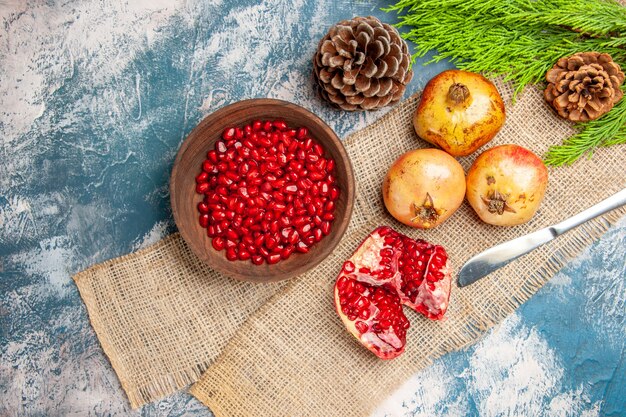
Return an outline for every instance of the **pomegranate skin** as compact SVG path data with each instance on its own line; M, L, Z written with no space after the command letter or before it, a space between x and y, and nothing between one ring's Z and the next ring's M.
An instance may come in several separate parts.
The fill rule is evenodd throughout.
M383 197L386 208L393 217L407 226L424 229L434 228L450 217L462 204L465 194L466 187L465 176L462 166L450 155L440 149L418 149L406 153L398 158L390 168L383 182Z
M428 82L423 91L421 99L413 119L414 128L418 136L428 142L438 146L453 156L467 156L494 138L505 122L505 108L504 103L496 87L490 81L480 74L459 70L447 70L437 75Z
M484 223L500 226L513 226L528 222L536 213L544 197L548 181L548 170L540 158L529 150L517 145L510 144L497 146L487 150L478 157L468 171L467 180L467 199L469 203Z

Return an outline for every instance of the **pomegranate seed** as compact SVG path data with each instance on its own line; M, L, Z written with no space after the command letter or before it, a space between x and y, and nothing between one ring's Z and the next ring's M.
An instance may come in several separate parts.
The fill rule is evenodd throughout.
M267 256L267 263L271 265L274 264L278 263L281 259L281 255L277 253L273 254L269 254L271 255Z
M237 241L239 237L238 233L234 230L232 229L230 229L226 231L226 236L228 239L233 241Z
M208 183L204 182L196 185L196 192L199 194L203 194L210 190L209 189L210 187Z
M199 221L200 225L204 228L207 228L209 224L209 216L206 214L201 214L203 215L199 216Z
M315 144L314 146L313 144L313 151L316 155L321 157L323 154L323 149L319 144Z
M293 229L291 233L289 236L288 242L293 245L297 244L300 238L298 231L294 230Z
M238 259L238 255L236 249L234 248L228 248L226 251L226 258L231 261L237 260Z
M265 240L265 246L269 249L271 250L272 249L278 244L277 240L273 237L272 236L268 236Z
M212 245L215 250L220 251L224 249L225 247L226 242L224 238L222 237L214 237L212 241Z
M297 139L303 140L308 134L308 129L305 127L301 127L297 130L296 135Z
M259 254L266 258L268 257L270 253L267 248L266 248L262 246L258 248L258 250Z
M219 210L214 210L211 214L211 216L214 221L218 221L222 220L226 218L226 214L225 211Z
M287 124L282 120L276 120L272 123L275 128L281 131L287 130L288 128Z
M264 257L259 255L254 255L256 256L252 256L252 263L256 265L260 265L264 263Z
M219 140L216 144L216 148L218 152L223 154L224 153L227 151L227 148L224 142L220 141Z
M217 154L215 150L212 150L207 153L207 157L211 162L216 163L218 162L218 159Z
M283 249L282 249L280 253L280 257L283 259L286 259L290 257L294 250L294 247L292 246L288 246Z
M367 332L368 328L368 326L362 321L356 321L355 326L358 331L362 334Z
M209 211L209 207L207 203L203 202L199 202L197 206L199 212L203 214L207 214Z
M299 241L296 246L296 251L300 252L301 253L306 253L309 251L309 247L302 241Z
M272 129L272 122L268 121L265 121L263 124L263 130L266 132L270 132Z
M225 129L222 134L222 138L225 140L230 140L234 138L235 138L236 129L232 127Z
M254 239L254 245L258 247L262 246L264 244L265 240L265 235L260 234L255 238Z

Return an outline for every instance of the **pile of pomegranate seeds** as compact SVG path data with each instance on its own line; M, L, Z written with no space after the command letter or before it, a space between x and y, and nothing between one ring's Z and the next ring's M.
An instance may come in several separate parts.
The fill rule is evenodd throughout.
M451 270L446 251L443 247L431 244L423 240L414 240L385 226L374 230L344 264L335 284L335 307L347 329L367 348L382 359L390 359L399 356L404 350L407 330L410 324L402 309L402 305L406 305L427 317L436 320L443 318L448 306L451 284Z
M224 130L222 137L208 153L202 165L202 172L196 176L196 192L205 196L198 206L200 225L207 229L207 235L212 238L212 247L219 251L224 250L228 260L250 260L254 265L273 264L290 257L293 252L305 253L317 242L330 233L334 217L335 203L340 193L334 172L335 164L333 159L324 157L324 148L310 136L307 127L292 129L282 120L268 121L257 120L243 127L229 127Z

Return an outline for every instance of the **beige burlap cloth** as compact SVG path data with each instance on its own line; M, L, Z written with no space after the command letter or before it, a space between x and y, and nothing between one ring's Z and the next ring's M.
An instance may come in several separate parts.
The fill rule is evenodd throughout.
M433 322L405 309L411 322L405 355L391 361L380 361L346 332L333 307L332 287L343 260L347 258L371 229L386 223L407 234L444 245L456 267L481 250L564 219L626 187L626 146L598 150L591 160L582 160L570 167L551 169L547 195L537 215L527 224L511 228L501 228L483 225L467 204L441 226L431 231L410 230L394 221L385 212L380 192L381 182L389 165L403 152L428 145L416 138L410 120L420 97L414 95L369 127L352 134L345 143L353 162L358 185L355 209L350 227L336 250L315 269L287 283L260 285L236 282L216 273L196 260L177 234L145 250L98 265L74 277L89 313L90 320L134 408L170 393L200 378L190 391L218 416L320 416L363 417L401 382L439 356L475 341L483 332L515 310L569 260L608 229L609 225L626 213L622 208L580 227L471 286L461 289L453 286L450 307L445 321ZM512 106L510 85L497 84L509 107L505 127L489 146L515 142L540 154L572 133L570 125L553 116L538 89L528 88ZM461 160L466 169L476 155Z

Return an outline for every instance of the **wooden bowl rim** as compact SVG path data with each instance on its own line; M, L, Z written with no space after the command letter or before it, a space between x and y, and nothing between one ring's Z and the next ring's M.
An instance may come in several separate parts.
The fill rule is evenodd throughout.
M341 240L347 229L353 212L356 185L351 160L342 142L332 128L319 117L304 107L284 100L268 98L253 98L238 101L224 106L205 116L186 137L179 149L176 156L170 177L169 189L170 193L170 205L177 228L187 245L198 258L213 269L237 280L253 282L265 282L280 281L292 278L313 269L326 258L334 250ZM330 235L325 238L333 238L328 240L324 239L317 244L322 244L322 249L312 261L304 263L293 269L270 274L254 274L254 278L211 263L211 258L218 253L212 248L208 248L208 252L200 251L193 242L195 241L192 234L186 227L180 228L181 223L177 207L175 203L177 192L174 181L178 173L179 164L188 147L201 136L198 132L202 130L205 125L230 113L252 106L284 106L303 115L313 124L317 124L326 134L338 151L341 161L336 161L337 165L341 164L346 173L347 183L347 190L341 190L347 193L345 216L341 219L335 219ZM309 256L311 252L304 254L297 253L298 256ZM265 266L271 270L274 265ZM241 261L233 261L233 266Z

